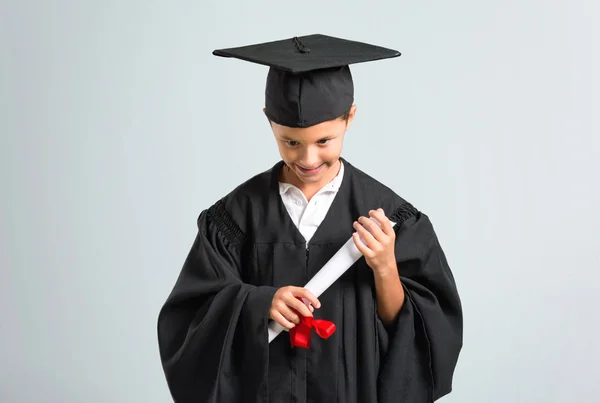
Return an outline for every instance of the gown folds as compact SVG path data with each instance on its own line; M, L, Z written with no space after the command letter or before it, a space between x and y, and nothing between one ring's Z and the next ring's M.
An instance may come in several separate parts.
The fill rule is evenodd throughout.
M171 292L159 313L157 329L160 357L168 386L175 403L284 403L423 403L432 402L451 392L453 376L463 343L463 320L461 302L453 275L429 217L391 190L343 159L345 170L341 186L323 220L308 244L288 214L278 190L278 181L283 161L247 180L201 213L197 220L197 235ZM289 336L285 331L268 344L269 309L276 290L284 285L304 286L353 234L353 221L380 207L388 218L397 223L395 254L400 277L405 291L405 303L393 323L384 324L378 316L373 273L362 257L319 297L321 308L314 310L314 318L333 321L338 329L327 340L314 335L308 349L291 347Z

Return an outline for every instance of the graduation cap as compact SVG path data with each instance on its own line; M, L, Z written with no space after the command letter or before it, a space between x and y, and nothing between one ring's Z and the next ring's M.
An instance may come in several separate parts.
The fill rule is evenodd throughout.
M239 47L223 49L213 51L213 55L224 57L231 57L271 67L269 68L265 92L266 117L279 124L290 127L309 127L322 122L338 118L348 111L354 102L354 87L349 65L359 63L401 56L398 51L374 45L318 34Z

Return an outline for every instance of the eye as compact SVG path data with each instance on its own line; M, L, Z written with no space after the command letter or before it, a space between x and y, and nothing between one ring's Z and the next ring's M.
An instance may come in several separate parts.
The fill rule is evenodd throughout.
M330 140L331 139L322 139L317 142L319 145L323 145L327 144Z
M290 140L285 142L288 146L293 147L297 146L298 145L300 144L296 141Z

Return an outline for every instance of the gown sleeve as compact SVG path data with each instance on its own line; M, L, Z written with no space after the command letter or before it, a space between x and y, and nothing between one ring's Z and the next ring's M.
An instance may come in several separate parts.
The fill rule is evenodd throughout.
M176 403L217 402L250 402L260 399L264 389L264 375L267 371L268 361L268 313L276 288L265 286L254 286L242 282L244 236L219 201L209 209L202 212L197 220L198 232L173 289L159 312L157 327L159 351L162 365L170 392Z
M463 319L461 303L456 284L452 273L429 218L406 202L391 217L392 221L398 222L396 242L396 254L399 272L405 293L405 302L395 321L385 327L379 319L382 356L379 378L379 394L381 403L405 401L413 403L427 403L435 401L451 392L453 376L463 341Z

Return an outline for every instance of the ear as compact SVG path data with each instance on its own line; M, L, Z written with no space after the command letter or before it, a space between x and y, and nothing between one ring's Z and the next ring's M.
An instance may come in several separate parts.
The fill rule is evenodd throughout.
M263 108L262 110L265 115L267 118L269 124L272 128L272 123L266 114L266 108Z
M350 110L348 115L347 128L348 129L351 125L354 119L356 112L357 107L356 104L353 104Z

